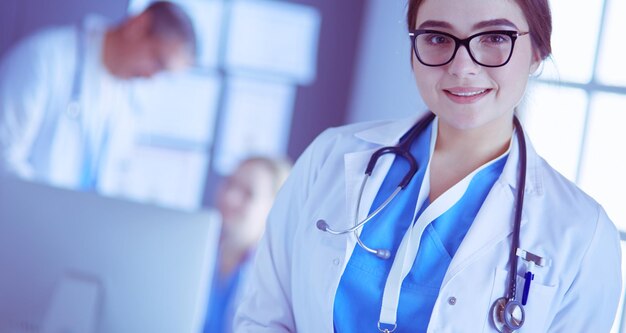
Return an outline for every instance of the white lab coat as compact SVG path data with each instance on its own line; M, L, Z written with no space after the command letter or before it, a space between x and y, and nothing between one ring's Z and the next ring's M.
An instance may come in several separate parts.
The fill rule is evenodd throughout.
M78 26L56 27L41 31L23 40L7 53L0 66L0 171L11 173L24 178L70 188L78 188L84 161L85 144L91 144L94 151L101 153L99 171L103 174L112 171L101 166L113 165L116 158L127 155L133 139L133 127L130 114L128 84L111 76L102 64L102 47L104 33L107 27L103 19L96 16L89 16L83 24L85 46L82 50L84 65L79 70L78 88L81 111L78 117L72 116L66 111L72 96L80 49L77 45L78 35ZM106 152L100 148L107 146Z
M333 229L344 229L352 226L360 183L367 163L373 151L385 145L394 145L416 120L408 119L401 121L364 123L327 130L312 143L298 160L292 173L279 195L269 217L267 229L259 247L248 293L238 311L235 321L236 332L333 332L333 304L342 273L356 243L354 236L334 236L316 229L316 221L323 218ZM600 205L559 174L537 155L527 138L528 162L520 248L551 260L550 267L535 267L526 312L526 322L519 333L556 332L609 332L620 296L621 280L621 256L618 232ZM508 274L518 162L518 145L514 143L502 174L493 187L449 266L431 316L428 332L496 332L490 320L490 309L496 299L505 296L508 286ZM385 155L380 161L365 189L359 214L360 218L365 217L392 162L392 157ZM529 267L521 259L518 265L518 298L524 285L523 275Z

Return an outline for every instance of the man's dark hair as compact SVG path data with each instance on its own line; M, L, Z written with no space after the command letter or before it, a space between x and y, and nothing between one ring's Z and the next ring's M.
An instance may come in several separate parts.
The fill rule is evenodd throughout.
M184 42L187 46L192 55L196 56L197 48L197 43L196 36L192 22L190 18L187 14L179 5L166 1L157 1L150 4L145 10L152 17L151 21L150 34L166 38L175 38Z

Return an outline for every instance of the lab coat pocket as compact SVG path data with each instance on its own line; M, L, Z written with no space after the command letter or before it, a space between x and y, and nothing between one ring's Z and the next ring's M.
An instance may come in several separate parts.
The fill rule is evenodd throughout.
M524 307L525 315L525 320L523 326L516 332L521 333L527 333L546 332L550 324L548 319L551 314L550 308L553 308L553 303L557 289L557 285L546 285L541 283L541 276L535 271L535 278L531 281L528 293L527 302ZM495 274L495 278L492 290L490 307L493 307L494 302L498 299L507 295L509 287L509 277L508 270L498 269ZM523 276L517 275L516 299L521 303L524 291L524 287L526 282ZM497 331L493 322L492 315L492 308L489 309L488 323L484 332L495 332Z

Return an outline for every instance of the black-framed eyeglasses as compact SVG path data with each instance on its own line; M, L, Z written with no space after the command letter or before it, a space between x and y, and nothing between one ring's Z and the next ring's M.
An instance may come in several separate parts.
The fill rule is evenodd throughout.
M411 31L409 35L412 41L413 50L418 60L424 65L433 67L446 65L453 60L460 46L464 46L467 50L472 60L479 65L487 67L498 67L503 66L508 63L512 55L516 38L522 36L529 34L529 32L523 32L504 30L486 31L475 34L464 39L460 39L448 33L435 30L425 30L420 29Z

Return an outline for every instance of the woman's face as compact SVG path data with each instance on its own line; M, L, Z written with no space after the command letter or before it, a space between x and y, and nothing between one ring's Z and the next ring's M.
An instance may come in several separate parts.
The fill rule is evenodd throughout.
M513 110L519 103L524 93L529 75L536 69L539 63L533 53L529 35L517 37L510 61L505 66L493 68L484 67L473 62L465 47L461 46L452 61L445 66L431 67L421 64L413 53L413 68L418 88L426 104L440 119L440 126L462 130L510 127ZM425 0L419 9L415 25L416 29L432 29L448 33L463 39L480 32L495 30L514 30L520 32L528 32L528 24L519 6L512 0Z
M240 237L246 239L258 237L262 232L264 228L266 219L272 204L274 196L274 186L272 174L265 165L259 162L247 162L242 165L229 177L225 181L221 186L218 191L216 199L216 206L222 215L223 223L223 233L229 237Z

